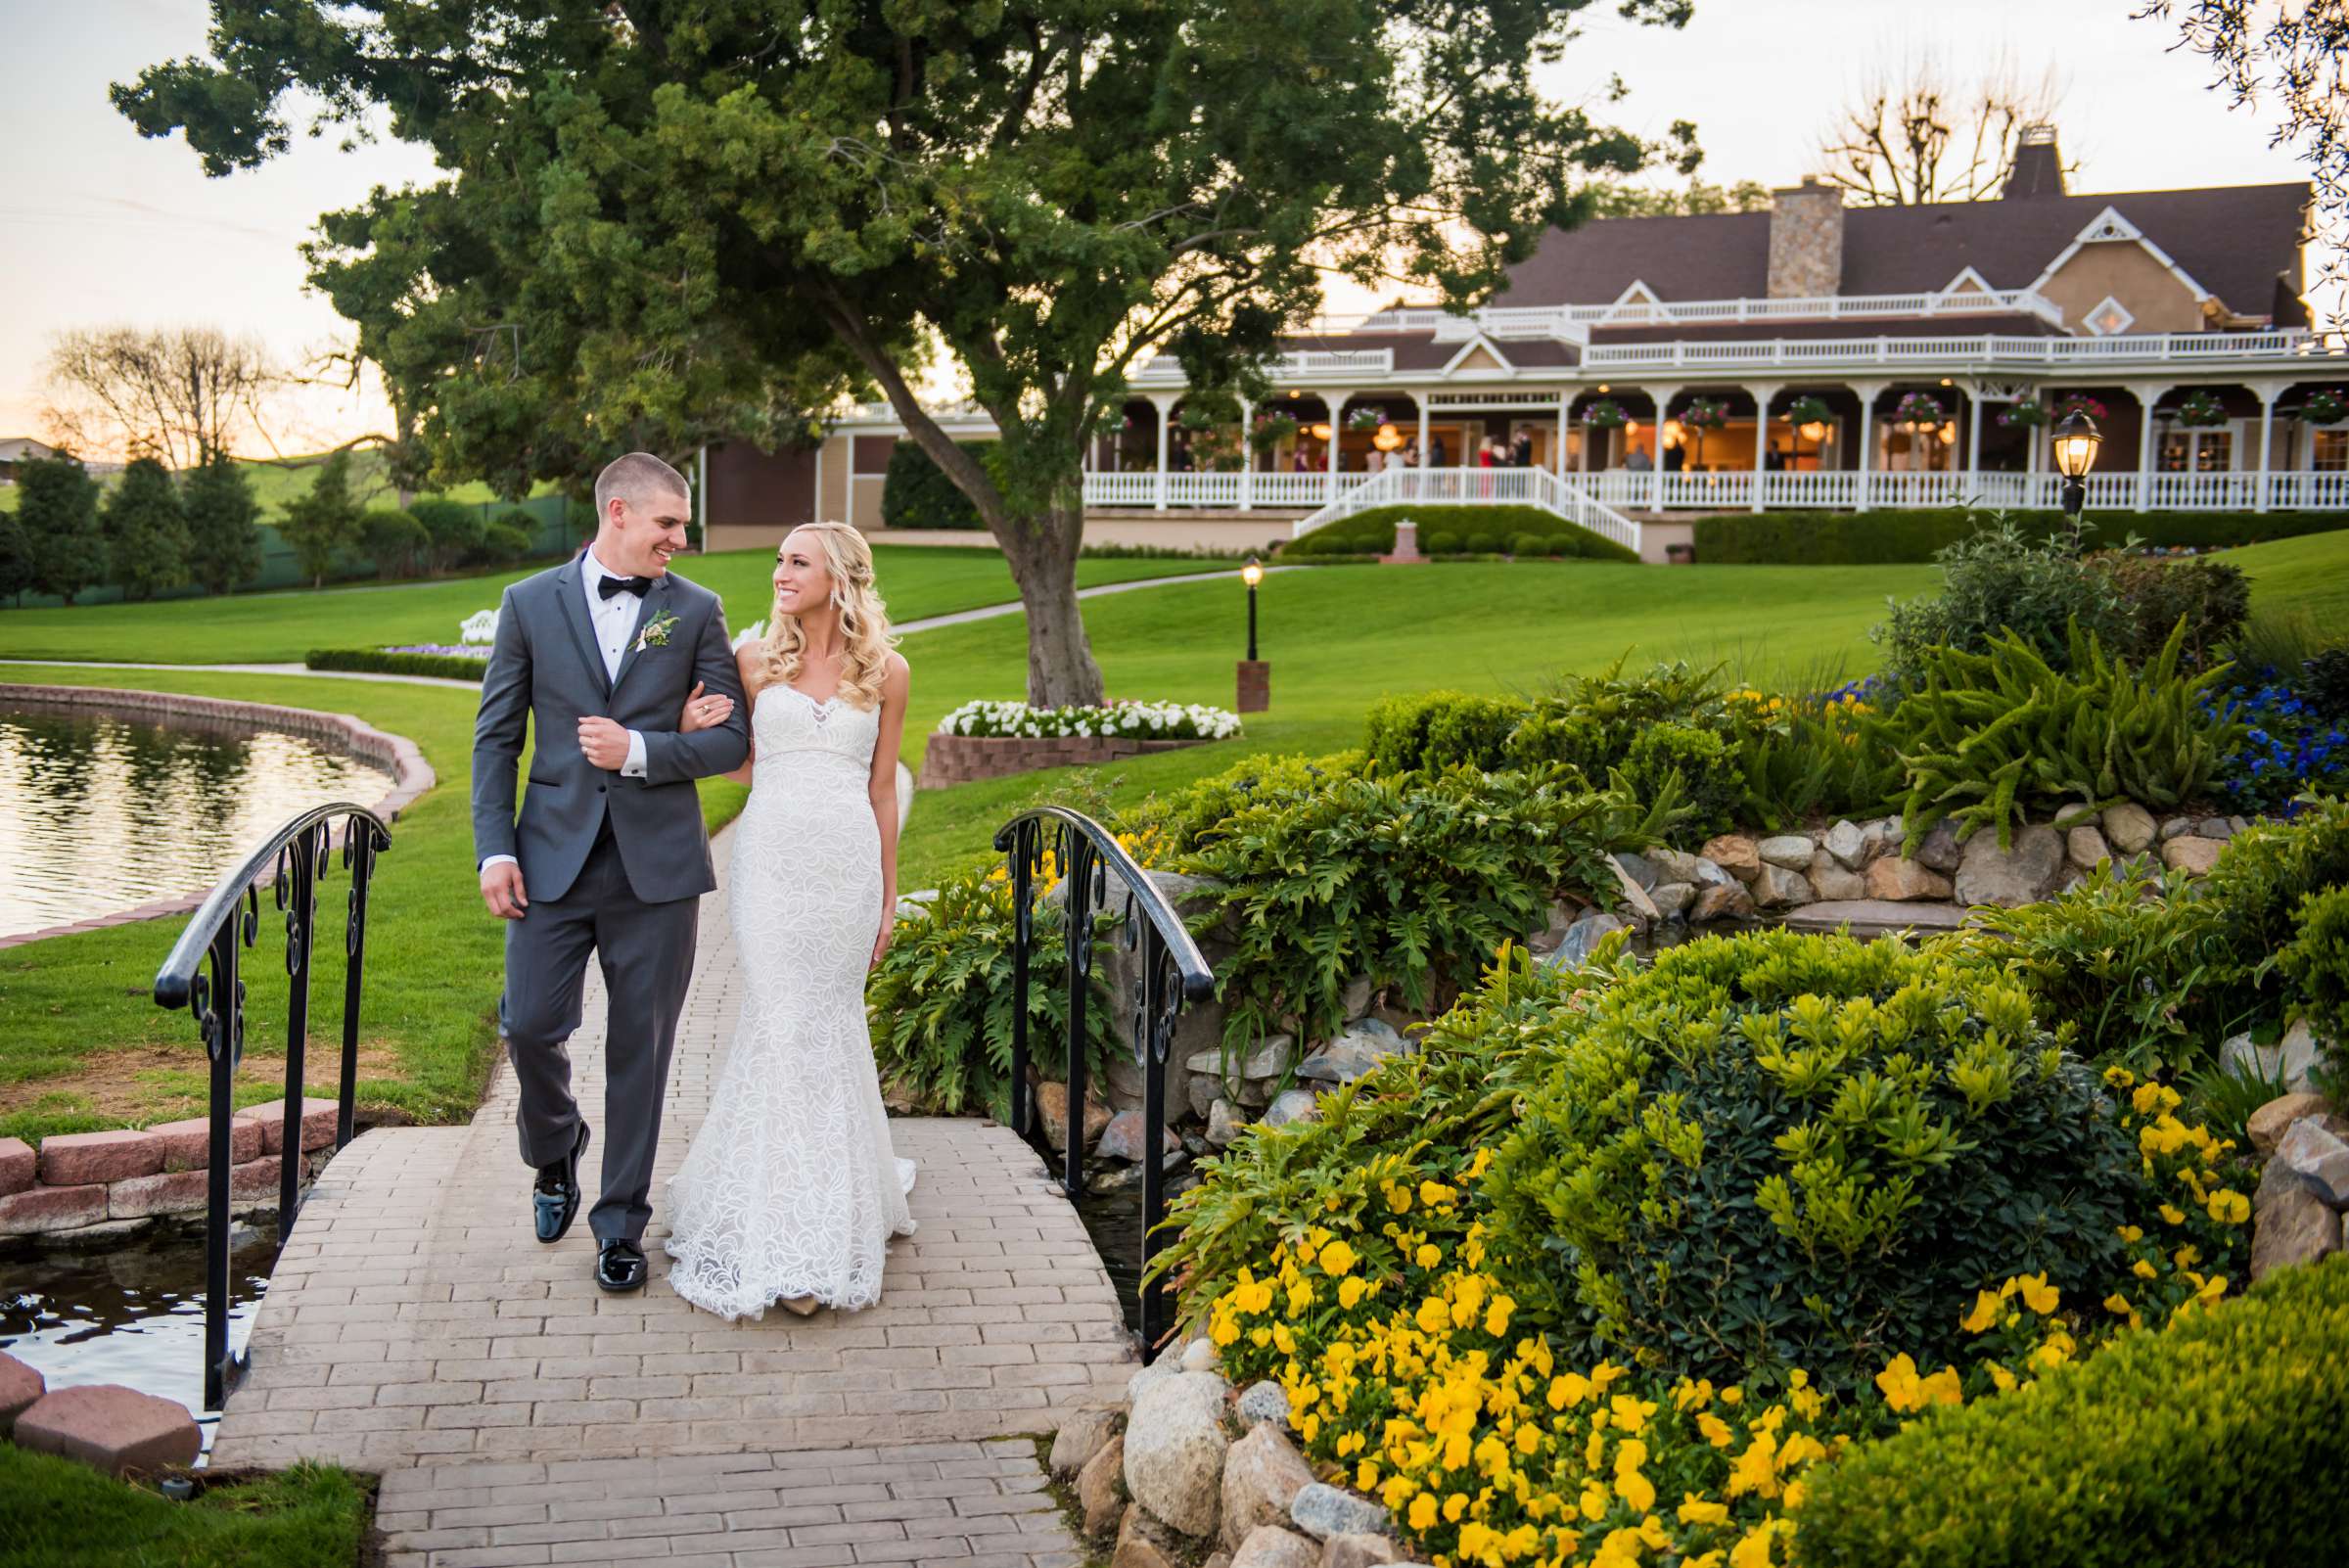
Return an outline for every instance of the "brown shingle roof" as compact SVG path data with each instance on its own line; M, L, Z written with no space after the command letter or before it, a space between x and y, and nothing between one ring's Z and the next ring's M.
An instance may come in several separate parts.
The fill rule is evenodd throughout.
M1659 342L1738 342L1780 339L1806 339L2001 336L2058 336L2062 335L2038 316L2004 313L1979 313L1909 317L1746 323L1668 324L1628 327L1592 327L1592 346Z

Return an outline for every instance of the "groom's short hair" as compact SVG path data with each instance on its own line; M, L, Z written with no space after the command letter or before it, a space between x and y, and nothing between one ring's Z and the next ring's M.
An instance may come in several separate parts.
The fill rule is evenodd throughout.
M611 500L623 497L633 505L650 495L691 495L690 487L680 473L659 457L645 452L631 452L615 459L599 473L594 491L598 527L609 517Z

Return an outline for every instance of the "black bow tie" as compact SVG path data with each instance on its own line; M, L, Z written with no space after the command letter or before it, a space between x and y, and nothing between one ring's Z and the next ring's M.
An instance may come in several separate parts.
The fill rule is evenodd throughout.
M623 591L641 598L647 593L652 584L652 578L645 576L617 576L607 575L600 579L598 586L599 595L607 600Z

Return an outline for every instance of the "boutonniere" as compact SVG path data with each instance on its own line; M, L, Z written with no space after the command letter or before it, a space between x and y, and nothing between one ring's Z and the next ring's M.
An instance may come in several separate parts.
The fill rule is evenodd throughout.
M640 630L634 647L639 652L652 647L663 647L668 644L670 632L678 619L673 612L662 612L646 623Z

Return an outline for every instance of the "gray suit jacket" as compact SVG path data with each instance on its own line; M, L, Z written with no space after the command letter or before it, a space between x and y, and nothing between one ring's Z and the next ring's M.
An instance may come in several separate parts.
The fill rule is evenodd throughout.
M718 596L670 573L657 579L638 609L637 633L663 616L674 616L664 645L640 647L633 636L615 679L608 679L582 595L580 557L507 588L482 690L473 760L472 806L478 863L495 853L517 856L530 899L558 899L573 886L608 813L630 887L646 902L663 902L712 892L714 878L694 780L739 768L749 753L748 718ZM576 720L587 715L605 715L645 738L646 777L632 778L589 764L577 747ZM688 692L697 681L735 700L734 711L724 725L685 735L675 729ZM517 777L528 726L536 744L517 820Z

